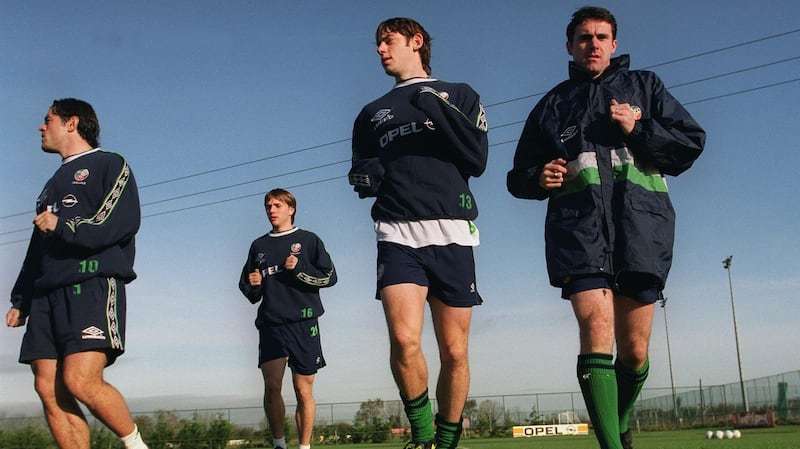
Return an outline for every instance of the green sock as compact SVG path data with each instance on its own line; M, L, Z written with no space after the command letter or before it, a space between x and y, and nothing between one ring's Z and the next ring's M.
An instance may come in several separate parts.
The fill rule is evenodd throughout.
M401 396L405 411L407 417L411 426L412 437L412 441L417 442L425 442L434 440L435 436L435 432L433 424L433 415L427 389L423 394L416 398L412 399L407 399Z
M612 354L591 353L578 355L577 374L579 383L593 427L597 439L602 449L621 449L619 426L617 383Z
M620 433L626 432L629 428L628 424L630 415L634 407L636 401L648 376L649 370L649 359L646 360L644 365L639 370L632 370L626 367L617 359L614 365L617 377L619 420Z
M437 449L456 449L462 432L462 420L456 423L447 421L438 414L435 415L436 435Z

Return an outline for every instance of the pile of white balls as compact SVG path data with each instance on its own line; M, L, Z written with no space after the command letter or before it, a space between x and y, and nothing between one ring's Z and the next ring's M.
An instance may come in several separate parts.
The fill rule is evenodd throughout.
M709 431L706 432L706 439L728 439L741 438L741 432L737 429L732 430L728 430L722 431L723 430Z

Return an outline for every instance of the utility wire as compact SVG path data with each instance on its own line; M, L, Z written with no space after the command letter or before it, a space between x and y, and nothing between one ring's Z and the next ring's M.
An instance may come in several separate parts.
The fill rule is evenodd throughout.
M249 165L256 163L335 145L341 143L347 142L351 139L340 139L337 140L252 160L207 170L140 186L140 190L147 188L166 184ZM650 69L696 58L782 37L800 32L800 28L784 32L684 57L644 67L644 69ZM800 55L794 57L750 67L687 82L667 87L672 89L758 69L800 59ZM788 81L776 83L769 85L717 96L684 104L693 104L711 100L790 83L797 80L788 80ZM489 108L544 95L548 91L544 91L486 105L484 107ZM31 214L31 210L2 216L0 216L0 220ZM493 126L492 130L524 123L524 120ZM29 228L0 232L0 236L23 231ZM159 202L171 201L173 199L167 199L147 204L155 204ZM212 191L200 192L185 196L191 196ZM216 190L233 187L227 186Z
M271 176L206 190L141 204L143 207L175 200L223 190L287 175L310 171L321 168L342 164L351 161L346 159L325 164L296 170ZM792 79L705 98L682 103L686 105L697 104L734 96L755 91L767 89L800 81L800 77ZM262 194L261 193L241 196L168 211L141 216L143 218L167 214L216 204L246 198ZM704 80L718 78L732 74L738 74L765 65L740 70L710 77ZM30 227L1 232L0 236L29 231ZM300 187L341 178L343 177L335 177L317 181L313 181L292 187ZM525 119L496 126L493 129L521 124L525 123ZM490 144L490 147L516 142L518 138L512 140ZM0 247L16 243L24 242L28 240L17 240L0 243ZM702 81L697 80L669 87L671 89ZM800 59L800 56L786 59L778 62L785 62ZM12 215L13 216L23 215L31 211ZM10 216L0 217L0 219L12 217ZM341 140L334 143L341 143Z

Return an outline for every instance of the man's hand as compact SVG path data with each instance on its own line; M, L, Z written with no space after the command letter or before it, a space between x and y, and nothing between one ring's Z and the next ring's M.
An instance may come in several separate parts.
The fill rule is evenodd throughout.
M297 257L293 255L289 255L285 261L285 266L287 270L293 270L296 266L298 261Z
M617 123L625 136L629 135L632 131L635 125L637 118L631 105L627 103L623 104L618 103L615 99L612 98L610 106L611 117L612 121Z
M19 309L13 307L9 309L6 315L6 322L8 327L17 327L24 326L26 322L26 317L22 317Z
M539 177L539 184L543 189L548 190L557 189L561 187L564 181L565 176L567 172L566 159L558 158L544 165L544 168Z
M43 232L53 232L55 229L58 221L58 217L50 211L44 211L36 216L33 222L38 229Z
M260 286L262 282L262 275L259 269L256 269L248 275L248 279L251 286L253 287Z

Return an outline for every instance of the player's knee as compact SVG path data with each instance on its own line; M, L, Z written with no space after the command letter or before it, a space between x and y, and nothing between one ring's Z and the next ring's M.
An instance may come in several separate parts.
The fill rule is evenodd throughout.
M397 333L391 337L391 349L393 357L403 359L411 358L420 353L421 349L419 338L410 334L402 333Z
M633 344L622 350L618 351L618 357L623 366L633 370L636 370L642 367L645 363L648 357L648 349L646 344Z
M468 351L466 345L448 345L448 346L440 350L440 361L443 366L454 366L468 363Z
M40 376L36 376L34 380L34 388L41 401L46 407L50 404L54 404L56 400L55 384L53 379Z

